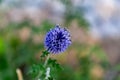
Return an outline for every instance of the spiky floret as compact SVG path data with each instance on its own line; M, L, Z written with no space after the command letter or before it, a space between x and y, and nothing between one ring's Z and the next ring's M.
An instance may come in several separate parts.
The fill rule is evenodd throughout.
M62 53L63 52L70 46L71 42L71 37L69 32L66 28L62 28L58 25L56 25L55 28L51 29L46 35L44 43L45 45L46 50L51 53L56 53L54 54L58 53Z

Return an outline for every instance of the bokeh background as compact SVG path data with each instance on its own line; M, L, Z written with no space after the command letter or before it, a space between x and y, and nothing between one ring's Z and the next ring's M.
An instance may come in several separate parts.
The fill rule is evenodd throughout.
M29 68L34 64L39 63L40 56L44 48L44 37L47 31L48 31L52 28L57 24L63 27L67 27L71 34L72 40L72 44L65 53L63 53L56 55L52 55L53 58L57 59L59 63L63 66L64 69L53 74L56 80L120 80L120 76L119 72L120 68L120 24L120 0L0 0L0 80L18 80L16 70L19 69L22 73L24 80L34 80L29 73Z

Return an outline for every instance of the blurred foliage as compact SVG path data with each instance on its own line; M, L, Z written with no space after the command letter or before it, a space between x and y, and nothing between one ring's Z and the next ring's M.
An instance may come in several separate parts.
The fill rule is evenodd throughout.
M85 19L83 15L84 15L82 7L78 6L79 7L73 6L73 5L71 0L61 0L62 3L66 5L65 19L65 25L69 26L72 21L75 20L76 20L80 28L81 27L85 29L88 29L89 24Z
M1 4L3 0L0 0L0 2Z
M9 26L2 28L1 27L0 34L0 71L1 77L0 75L0 80L18 80L16 79L17 77L15 71L18 67L19 68L23 71L24 77L27 76L26 71L27 68L34 63L38 62L37 61L36 58L35 58L37 54L35 53L38 53L42 51L44 47L43 42L42 43L40 42L36 44L37 43L33 42L33 36L37 34L43 35L46 32L52 27L54 27L53 24L47 21L44 21L40 26L36 26L32 24L31 23L30 21L26 20L20 23L11 23L7 25ZM19 33L20 30L24 28L26 28L31 30L30 35L27 40L24 41L20 38ZM4 73L4 77L3 75Z
M118 74L115 78L115 80L120 80L120 73L119 75L120 69L120 64L116 64L118 65L114 65L116 66L114 67L113 68L114 71L118 71Z
M10 31L14 30L13 31L16 29L18 29L18 30L24 27L27 27L31 29L32 31L32 33L36 33L39 34L37 33L44 34L48 31L49 31L50 28L54 27L54 26L51 22L46 20L47 21L43 21L43 23L39 25L34 25L34 23L33 23L29 20L25 20L19 23L17 23L11 22L8 26L8 30L12 30Z
M119 64L114 67L115 69L120 71L120 64Z

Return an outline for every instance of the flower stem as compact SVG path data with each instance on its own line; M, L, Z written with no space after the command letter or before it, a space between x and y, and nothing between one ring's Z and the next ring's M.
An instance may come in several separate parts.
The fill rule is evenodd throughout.
M48 61L50 57L49 53L44 63L44 68L46 68ZM39 79L42 74L39 70L39 73L35 80L39 80Z
M23 78L22 73L20 69L16 69L16 72L18 76L18 80L23 80Z
M42 74L39 70L39 73L35 80L39 80L39 79Z
M47 65L48 61L50 57L49 53L45 61L44 66L45 68Z

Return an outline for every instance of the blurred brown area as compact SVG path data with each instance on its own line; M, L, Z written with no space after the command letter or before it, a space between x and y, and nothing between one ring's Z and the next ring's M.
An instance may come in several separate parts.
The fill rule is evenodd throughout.
M104 39L100 42L102 47L105 51L108 56L108 58L112 66L120 63L119 60L120 62L119 56L120 58L120 51L119 50L120 46L120 42L119 44L120 39L118 38L108 38Z

